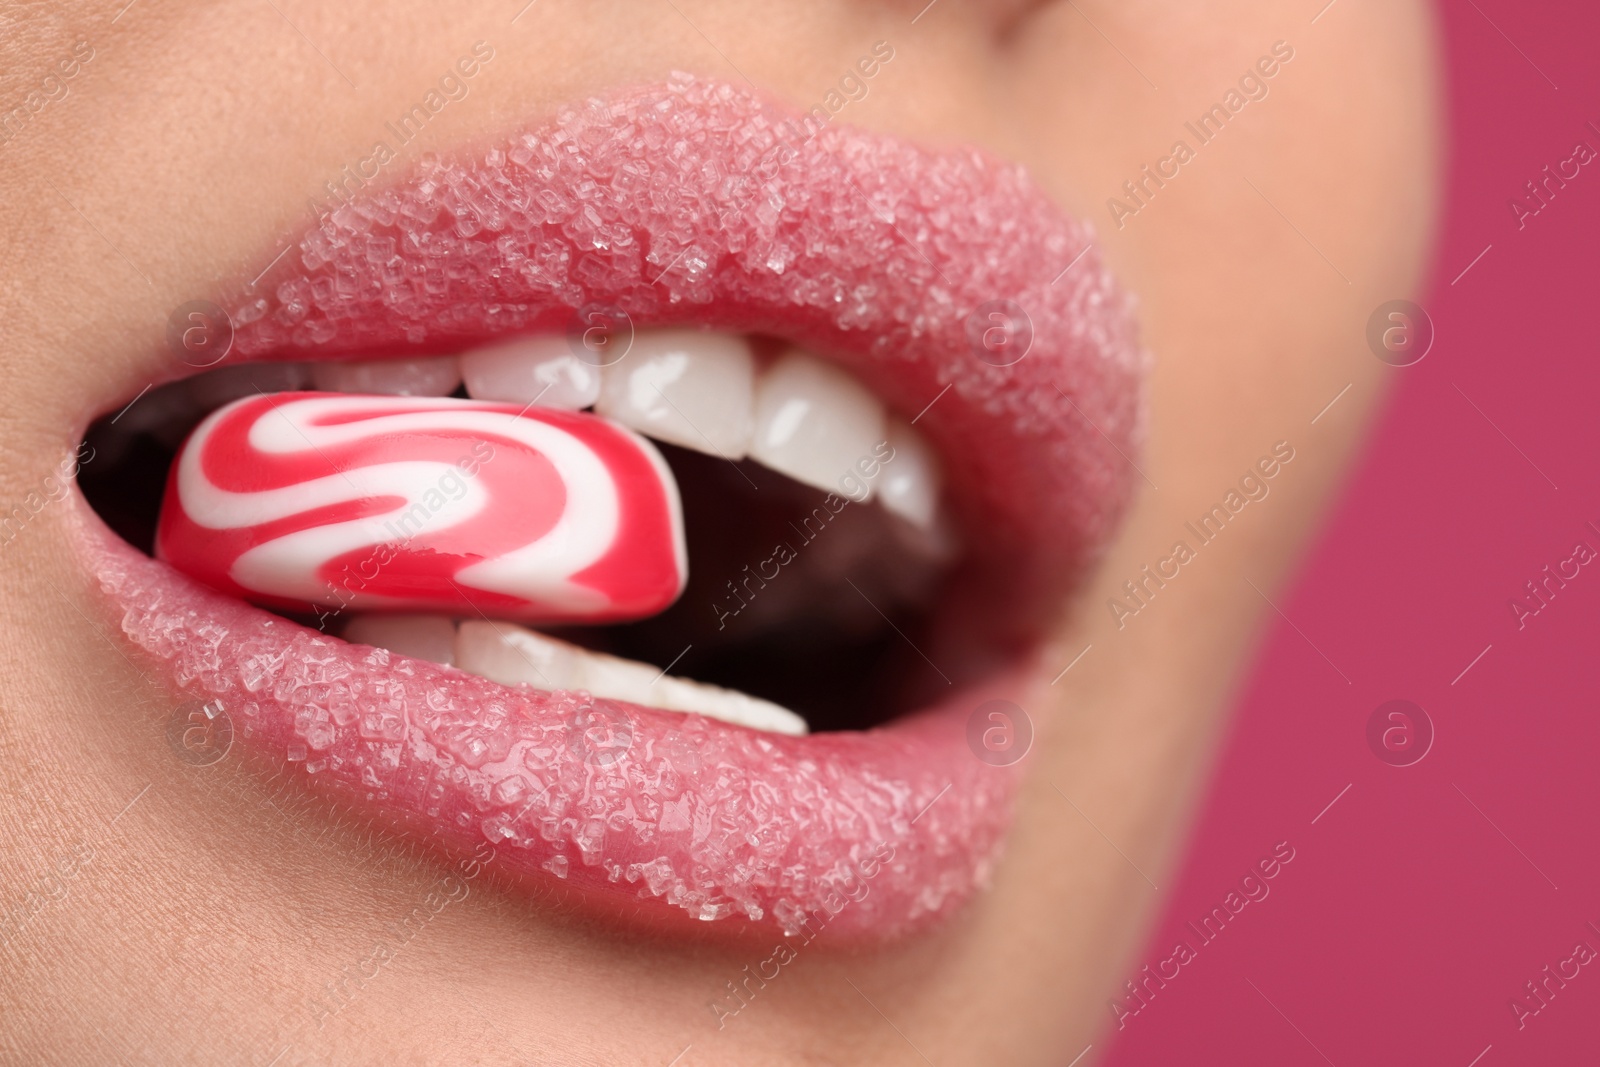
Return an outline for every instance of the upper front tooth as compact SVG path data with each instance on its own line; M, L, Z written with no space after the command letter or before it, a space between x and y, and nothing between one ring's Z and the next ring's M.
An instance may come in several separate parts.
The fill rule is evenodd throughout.
M886 439L885 410L877 398L842 370L795 351L778 360L763 376L756 389L755 424L750 455L764 465L820 489L839 492L860 501L870 497L874 483L862 474L877 467L876 450Z
M461 357L462 374L468 394L473 398L547 406L576 410L592 406L599 396L601 376L599 367L578 357L571 349L564 334L520 338L468 352Z
M311 367L311 379L315 388L322 391L374 395L419 396L449 396L461 383L460 367L455 356L419 359L348 362L315 363Z
M885 463L877 488L882 506L925 530L932 529L938 505L941 481L941 473L933 451L919 432L899 418L891 418L888 429L888 443L892 451Z
M668 676L651 665L590 651L511 624L474 620L462 621L456 639L456 662L461 669L509 686L524 683L544 690L583 689L598 698L618 700L662 709L696 713L754 729L804 736L807 730L804 720L787 709L736 691Z
M744 457L749 448L755 363L747 342L738 336L688 329L663 329L639 332L624 357L603 369L597 412L659 440L733 460Z

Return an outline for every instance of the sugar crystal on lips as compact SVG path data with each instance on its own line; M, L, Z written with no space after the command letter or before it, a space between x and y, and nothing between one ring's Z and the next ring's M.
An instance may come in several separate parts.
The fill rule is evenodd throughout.
M459 399L284 393L245 398L217 410L195 429L172 466L157 533L157 555L219 591L273 607L431 610L548 622L609 622L650 616L668 607L683 589L687 569L677 488L655 447L632 431L590 414Z

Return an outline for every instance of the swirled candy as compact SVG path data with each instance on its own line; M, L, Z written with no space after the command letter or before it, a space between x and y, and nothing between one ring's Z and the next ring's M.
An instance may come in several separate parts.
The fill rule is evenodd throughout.
M157 532L157 556L216 589L264 605L286 609L423 610L547 622L610 622L647 617L668 607L682 591L688 573L680 505L672 474L653 445L629 429L587 413L473 400L282 392L241 399L210 414L186 440L170 473Z

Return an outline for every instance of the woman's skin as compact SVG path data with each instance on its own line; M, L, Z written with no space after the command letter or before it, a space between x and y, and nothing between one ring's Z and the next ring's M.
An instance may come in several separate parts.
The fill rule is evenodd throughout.
M0 908L29 918L0 931L0 1061L25 1063L317 1063L698 1064L1065 1063L1093 1041L1089 1062L1108 1045L1109 1009L1174 865L1226 712L1291 566L1318 524L1382 393L1385 370L1364 344L1366 317L1382 301L1415 295L1434 210L1439 121L1430 12L1415 0L1248 0L938 1L916 18L924 0L756 4L731 0L546 0L470 3L117 0L91 5L13 4L0 37L0 106L15 108L85 40L93 58L0 146L0 353L9 383L0 417L0 511L24 501L74 446L86 418L121 406L132 367L150 367L172 308L249 281L311 220L307 202L480 39L496 56L385 172L398 177L426 151L454 152L548 117L565 102L678 70L755 85L802 108L816 103L880 40L895 56L837 119L935 144L971 143L1024 163L1063 207L1096 223L1108 261L1135 293L1153 366L1139 496L1107 557L1067 613L1047 662L1072 670L1025 705L1038 731L1012 837L992 887L948 925L899 945L846 951L814 944L720 1030L709 1005L777 940L659 941L587 924L484 873L380 969L364 966L376 943L457 865L314 802L235 757L203 768L177 760L164 737L174 700L144 677L66 541L74 503L53 502L0 549ZM1253 503L1120 630L1106 604L1280 441L1295 450L1263 501ZM1177 139L1279 40L1294 51L1255 99L1119 229L1105 203Z

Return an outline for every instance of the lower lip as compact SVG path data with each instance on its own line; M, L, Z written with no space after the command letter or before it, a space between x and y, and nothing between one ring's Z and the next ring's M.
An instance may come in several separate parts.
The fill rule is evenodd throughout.
M130 639L156 660L169 684L188 699L219 700L236 736L249 748L303 769L308 787L431 840L447 852L470 852L490 842L502 873L563 881L598 906L661 903L638 918L740 919L774 924L789 936L896 937L957 909L987 878L1009 819L1016 774L981 761L968 746L965 720L978 703L1015 694L994 683L882 729L794 738L567 692L512 689L453 669L336 640L207 589L126 545L76 496L78 540Z

